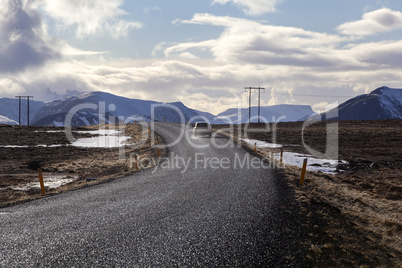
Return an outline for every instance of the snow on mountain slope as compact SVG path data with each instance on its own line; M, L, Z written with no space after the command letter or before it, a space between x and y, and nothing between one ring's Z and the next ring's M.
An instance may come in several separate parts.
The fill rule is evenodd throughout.
M338 111L337 112L338 116L329 118L329 120L367 120L390 119L402 119L402 89L396 89L383 86L367 94L360 95L341 104L337 107ZM332 110L327 113L332 115L336 114L336 110ZM325 113L321 114L322 119L327 119L327 114Z
M65 115L74 108L75 109L80 112L85 112L89 114L96 115L95 117L99 117L98 115L106 114L125 117L123 118L125 119L131 116L149 116L152 104L157 104L157 102L125 98L104 92L92 92L88 93L84 93L79 95L66 98L59 100L48 102L37 114L34 120L38 120L44 117L48 117L54 115ZM81 114L81 116L85 116L85 114Z
M207 117L214 118L212 114L200 112L196 110L188 108L181 102L166 103L166 104L160 102L134 99L125 98L104 92L90 92L46 103L44 107L38 111L34 124L42 126L49 125L55 125L62 126L69 112L74 115L72 119L72 126L78 126L99 124L101 120L107 123L112 122L117 122L120 118L126 122L139 121L144 120L150 122L152 115L155 121L177 122L181 122L182 119L186 121L191 118L201 114ZM183 118L179 115L183 113Z
M118 96L104 92L91 92L89 93L85 93L75 96L69 97L59 100L48 102L37 114L35 124L38 125L63 125L68 114L74 115L72 122L72 126L78 126L98 124L102 121L108 123L114 121L114 122L118 121L120 116L124 120L132 116L136 120L141 120L143 119L149 121L149 116L152 104L156 104L158 102L132 99Z
M19 100L10 98L0 98L0 115L18 123L19 119ZM34 121L35 114L44 106L44 103L39 101L35 101L31 99L29 102L30 124ZM21 124L27 124L27 108L28 104L26 99L21 99Z
M72 120L72 126L94 125L103 121L107 123L112 122L117 122L120 118L127 122L138 120L150 121L152 117L157 121L178 122L194 118L193 122L208 119L212 124L233 123L245 123L249 121L249 108L231 108L221 113L217 116L186 107L182 102L174 102L164 104L160 102L125 98L104 92L90 92L53 101L47 103L30 100L30 123L41 126L50 125L63 126L69 112L74 113ZM351 120L396 119L402 119L402 89L394 89L386 87L381 87L368 94L360 95L341 104L338 108L338 117L328 119ZM315 114L309 105L277 105L260 107L261 122L285 121L302 121ZM18 99L0 98L0 124L16 124L18 120ZM27 100L21 100L21 123L26 124ZM251 107L251 122L258 122L258 107ZM322 119L325 119L325 114L321 114Z
M44 102L48 102L65 98L78 95L84 93L76 90L66 90L64 94L60 94L51 90L50 88L46 88L41 95L42 95L41 98Z
M267 122L282 121L280 122L297 121L302 120L302 119L315 114L311 107L307 105L288 105L284 104L282 105L266 106L260 107L260 122ZM227 124L233 122L234 124L243 123L247 123L249 120L249 108L231 108L217 115L220 120L224 120ZM258 122L258 107L251 107L251 122Z
M380 91L379 92L379 99L381 107L388 112L391 117L398 119L402 119L402 89L396 89L385 87L376 90ZM375 92L377 91L372 91Z
M15 121L7 117L0 115L0 125L4 124L11 125L18 125L18 122Z

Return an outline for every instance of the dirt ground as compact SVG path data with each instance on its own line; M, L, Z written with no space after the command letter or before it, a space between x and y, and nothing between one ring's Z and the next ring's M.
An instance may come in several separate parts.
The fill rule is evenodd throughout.
M325 267L402 267L402 120L375 120L365 121L316 122L303 130L305 144L315 150L323 153L327 140L327 133L335 130L331 128L327 129L327 124L337 127L339 135L339 159L348 161L348 164L339 165L339 174L333 175L308 171L303 185L299 185L300 175L300 167L278 165L287 178L289 183L295 190L301 210L307 220L304 226L310 234L305 246L310 248L306 266ZM285 151L307 154L309 153L302 145L302 134L303 122L284 122L273 125L254 124L247 126L247 138L282 144ZM279 153L279 149L258 148L256 153L273 161L271 155ZM235 136L245 138L245 125L241 125L240 132L238 126L234 127ZM222 130L228 126L216 125L213 130ZM264 132L251 132L256 129L261 131L264 127ZM276 135L272 135L275 128ZM243 142L245 146L251 146Z
M118 148L91 148L70 146L70 142L67 138L63 128L53 127L15 126L1 125L0 130L0 207L23 201L40 198L41 194L37 168L42 168L45 186L50 184L53 179L59 180L65 180L66 184L59 187L46 187L46 195L56 194L65 191L79 188L117 178L137 171L134 158L129 156L137 154L140 159L155 159L156 162L150 161L142 161L139 169L152 167L156 163L158 158L156 149L151 147L151 141L150 136L142 146L124 146L124 151ZM140 125L128 124L123 132L131 138L127 141L132 145L143 139L141 134L147 134L148 129L142 129ZM84 131L97 130L100 126L90 126L92 127L73 128L73 134L76 139L93 137L97 135L87 133L78 133L74 131ZM112 124L100 128L115 128ZM159 153L163 156L165 149L161 149ZM123 159L119 161L119 151L121 154ZM163 142L162 138L158 136L158 141ZM14 147L6 147L11 145Z
M339 140L339 159L348 161L349 165L339 165L340 174L332 175L316 172L308 172L303 186L299 186L300 168L289 166L279 168L286 176L290 185L295 189L301 212L306 218L304 226L310 236L304 245L310 249L305 267L402 267L402 120L379 120L377 121L351 121L329 122L338 124ZM43 170L45 178L54 175L61 175L73 181L60 187L53 189L47 188L45 196L106 181L136 172L135 164L130 166L130 154L135 153L142 157L157 158L156 150L152 146L149 138L143 146L133 148L125 147L125 160L119 160L119 150L115 148L84 148L68 146L69 142L62 128L50 127L0 126L0 207L23 201L41 197L37 173L39 165ZM247 138L282 144L285 151L301 153L308 153L302 145L302 130L303 122L277 123L274 136L272 124L262 132L248 132ZM306 144L315 150L323 152L328 131L326 122L318 122L304 129L304 136ZM134 125L128 125L125 133L131 137L130 142L135 143L146 130ZM278 153L278 149L260 148L257 153L268 159L273 153ZM244 137L244 124L241 131L235 126L234 131L237 137ZM74 131L97 130L98 126L74 129ZM28 185L35 182L35 187L17 189L22 185ZM261 130L265 126L252 123L251 127ZM76 138L89 137L93 134L75 134ZM213 126L215 130L221 130L227 126ZM4 147L9 145L29 147ZM160 150L162 157L167 151ZM98 178L94 181L86 181L91 178ZM55 144L59 147L49 147Z

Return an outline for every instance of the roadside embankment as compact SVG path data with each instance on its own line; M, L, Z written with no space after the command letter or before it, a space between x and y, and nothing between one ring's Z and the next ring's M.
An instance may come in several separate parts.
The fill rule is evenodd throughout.
M295 189L301 212L306 218L305 227L310 236L305 245L309 248L308 265L325 267L346 266L402 267L402 250L402 131L402 120L379 120L377 121L356 121L322 122L315 123L303 129L303 122L279 123L275 125L251 124L245 132L246 125L234 126L231 135L224 125L214 126L214 130L225 131L224 134L237 140L245 138L283 145L282 147L272 146L256 147L256 153L276 163L278 168L285 174L289 184ZM285 152L303 155L310 153L305 146L325 154L328 134L332 130L326 125L337 123L339 159L346 161L334 167L336 172L327 173L318 171L308 171L303 185L299 185L301 166L283 165L279 163L281 148ZM241 140L242 145L253 151L255 144ZM251 128L260 130L255 133ZM302 134L305 142L303 145Z

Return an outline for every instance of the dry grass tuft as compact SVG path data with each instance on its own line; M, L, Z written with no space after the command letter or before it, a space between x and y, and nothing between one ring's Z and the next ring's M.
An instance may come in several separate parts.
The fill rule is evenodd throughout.
M341 159L350 162L346 171L335 175L331 175L318 172L308 172L303 186L299 185L301 167L283 166L279 169L285 174L289 184L295 189L301 212L306 219L305 227L309 235L304 245L309 249L306 266L323 267L355 266L364 267L402 267L402 131L402 120L384 120L380 121L339 121L339 154ZM291 151L299 153L307 153L301 143L301 130L303 122L279 123L277 127L276 143L284 144L285 151ZM310 147L322 152L326 142L326 122L321 122L308 128L305 132L305 139ZM272 133L249 133L248 138L272 142ZM272 156L279 150L262 149L258 148L256 153L279 164ZM215 129L221 129L226 126L215 126ZM255 128L263 127L258 125L251 125ZM240 134L244 134L243 125ZM243 142L243 146L250 146ZM235 131L239 132L236 126Z
M51 175L58 175L62 174L76 178L75 181L54 189L46 189L46 196L105 182L131 174L137 171L130 155L135 154L141 158L155 159L155 162L145 163L144 167L151 168L157 163L158 158L156 150L151 143L151 138L146 135L146 141L139 146L125 146L124 159L119 159L119 148L79 148L70 146L52 147L31 147L39 145L68 144L69 142L62 128L48 127L2 126L0 130L3 145L30 145L30 147L12 148L0 147L0 159L2 163L0 170L0 207L42 197L39 188L35 187L24 190L18 190L11 188L17 186L23 186L33 182L39 185L36 165L40 165L44 172L44 177ZM148 134L148 129L144 129L139 125L127 124L125 130L125 135L129 136L131 145L142 140L143 134ZM74 130L96 130L100 126L79 127ZM92 134L75 134L81 137L90 137ZM160 149L161 156L166 155L166 149ZM105 128L115 128L115 125L106 125ZM97 178L92 181L87 181L87 178ZM163 139L158 136L160 142L163 143ZM59 132L45 132L50 130Z

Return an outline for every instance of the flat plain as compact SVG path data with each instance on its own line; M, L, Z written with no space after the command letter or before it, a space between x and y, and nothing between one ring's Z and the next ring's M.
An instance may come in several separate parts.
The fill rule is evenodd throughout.
M309 240L305 242L310 249L308 258L313 266L333 266L401 267L402 256L402 120L369 120L365 121L320 121L303 128L304 122L282 122L275 124L255 124L236 126L233 129L236 139L241 138L253 139L283 145L282 149L286 152L293 152L301 154L310 154L303 144L303 138L307 146L321 153L325 153L328 134L335 130L338 134L338 148L339 160L346 160L349 164L339 164L337 174L308 171L303 185L299 185L301 167L291 166L278 166L286 176L289 184L295 188L301 211L306 217L305 227L309 233ZM280 148L258 148L256 153L273 161L274 156L280 153ZM224 131L228 135L227 125L216 125L213 130ZM252 151L253 146L243 142L244 146L249 146Z
M127 175L137 171L130 154L145 158L156 157L156 151L151 146L151 138L147 139L145 143L139 146L125 146L123 159L119 159L119 148L87 147L72 146L66 135L64 128L56 127L12 126L2 125L0 129L0 207L18 202L41 197L40 187L37 168L42 168L47 194L54 194L102 182ZM139 125L127 124L123 134L129 137L128 143L133 144L142 139L142 133L148 131ZM92 126L88 127L73 128L74 139L96 138L104 139L104 136L98 136L92 132L98 130L100 126ZM114 129L114 125L107 125L105 129ZM144 166L151 166L155 163L144 163ZM100 139L100 144L104 143Z

